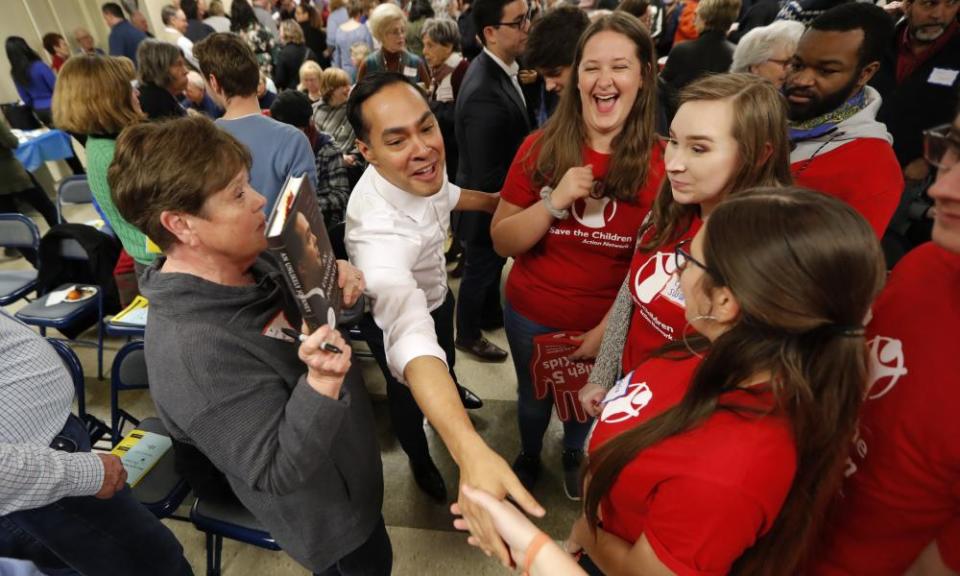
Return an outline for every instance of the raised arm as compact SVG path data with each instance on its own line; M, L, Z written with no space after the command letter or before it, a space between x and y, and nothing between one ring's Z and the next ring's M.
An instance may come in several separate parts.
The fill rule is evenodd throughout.
M525 169L521 165L524 161L522 147L510 170L505 185L504 199L500 203L491 223L491 234L496 252L504 257L516 256L527 252L541 240L556 220L548 207L547 202L556 210L568 210L576 200L588 196L593 188L593 172L590 166L570 168L547 198L532 203L525 207L512 203L509 199L520 197L540 197L541 190L530 190L531 184L529 178L516 173ZM523 187L523 191L507 190L507 187Z

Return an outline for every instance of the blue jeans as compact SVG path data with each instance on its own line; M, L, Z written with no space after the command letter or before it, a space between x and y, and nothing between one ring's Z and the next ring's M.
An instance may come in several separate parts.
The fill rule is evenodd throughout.
M0 517L0 556L33 561L41 571L49 575L76 574L122 576L171 575L193 575L192 570L183 555L182 546L168 529L134 498L128 486L105 501L91 496L68 497L39 508L16 512ZM90 452L89 436L79 419L71 415L60 435L76 444L78 452Z
M561 329L544 326L522 316L507 301L504 311L504 325L517 377L518 387L518 418L522 449L525 454L538 458L541 452L543 436L549 424L554 405L551 393L541 400L537 400L530 374L530 364L534 349L533 336L561 331ZM592 420L581 424L574 418L564 424L564 433L563 446L565 450L582 450L592 425Z

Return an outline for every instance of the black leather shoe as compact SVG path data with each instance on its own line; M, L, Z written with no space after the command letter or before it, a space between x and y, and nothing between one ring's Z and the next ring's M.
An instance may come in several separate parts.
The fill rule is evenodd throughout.
M508 356L507 352L489 341L485 337L481 337L476 340L468 342L462 340L458 338L455 342L455 347L473 355L480 361L493 362L502 362L506 360Z
M445 504L447 499L447 490L442 476L431 459L427 459L426 461L418 463L410 461L410 465L414 476L415 481L420 489L432 499L439 503Z
M481 408L483 405L483 401L473 392L465 387L458 385L458 389L461 400L465 409L472 410Z
M528 491L532 491L539 478L541 469L541 462L539 456L532 456L525 453L521 452L513 463L512 468L517 477Z

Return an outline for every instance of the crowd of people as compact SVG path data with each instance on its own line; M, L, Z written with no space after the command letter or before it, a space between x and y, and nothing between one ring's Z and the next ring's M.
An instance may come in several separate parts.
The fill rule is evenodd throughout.
M579 4L536 0L232 0L180 0L162 8L157 30L113 1L101 6L110 34L106 54L83 28L75 31L76 53L58 33L43 38L50 65L19 36L5 40L12 77L23 102L43 124L72 134L86 150L85 171L98 209L124 248L116 270L151 302L145 345L152 400L174 441L180 467L197 495L243 504L293 559L316 574L390 574L394 552L382 517L383 476L370 401L342 326L323 326L296 342L282 330L301 327L301 314L266 246L265 224L289 175L308 178L334 245L343 246L337 270L343 298L386 380L390 419L418 487L439 505L449 502L447 485L430 452L422 422L429 420L459 469L453 524L488 555L534 574L691 574L946 575L960 573L960 429L952 413L960 346L951 329L960 319L960 0L905 0L884 5L836 0L580 0ZM87 574L190 574L177 539L133 500L116 458L90 451L69 411L72 388L49 347L4 311L0 313L0 555ZM590 371L575 397L587 419L562 421L562 487L581 512L560 547L529 520L547 513L534 497L542 477L545 434L562 397L536 379L537 342L558 332L576 342L567 360ZM487 443L467 414L484 406L455 370L457 350L484 362L512 361L516 376L518 453ZM0 212L30 203L53 225L51 201L11 155L17 140L0 120ZM446 267L455 260L461 285L455 298ZM86 517L129 519L80 529ZM105 568L104 555L120 547L129 551ZM503 327L507 350L486 337Z

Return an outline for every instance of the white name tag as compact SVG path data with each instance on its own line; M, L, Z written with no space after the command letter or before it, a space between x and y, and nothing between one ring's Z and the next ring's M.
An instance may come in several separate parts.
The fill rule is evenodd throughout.
M409 77L415 77L419 74L417 68L406 66L405 66L403 71L403 75Z
M949 87L953 85L960 74L960 71L943 68L934 68L928 78L928 83L940 85Z

